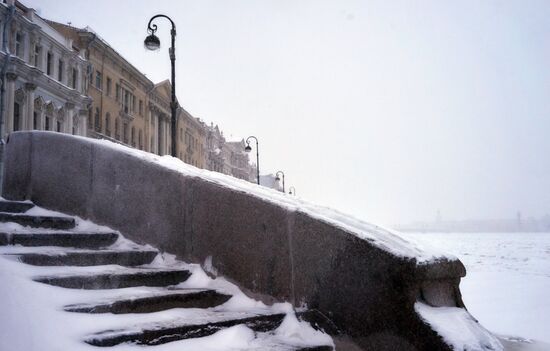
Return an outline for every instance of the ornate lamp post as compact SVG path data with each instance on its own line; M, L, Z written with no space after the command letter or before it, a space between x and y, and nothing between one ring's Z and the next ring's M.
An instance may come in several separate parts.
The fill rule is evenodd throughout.
M280 181L282 179L279 176L279 174L282 174L283 191L284 194L285 192L285 177L284 172L280 171L279 170L276 174L276 178L275 179L276 181Z
M289 189L289 194L292 195L296 196L296 191L294 186L291 186Z
M171 105L170 103L171 111L171 154L173 157L177 157L177 150L176 146L177 140L176 112L177 108L176 96L175 67L175 45L176 27L174 22L167 16L162 14L159 14L152 17L149 22L147 30L150 34L145 38L144 43L145 47L149 50L160 50L160 39L154 34L157 30L157 25L151 23L157 18L162 17L168 19L171 23L172 27L171 32L171 46L169 50L169 55L171 62Z
M257 184L260 185L260 177L259 158L259 148L258 139L254 136L249 136L246 140L246 144L247 144L244 151L248 153L252 151L252 149L250 145L250 139L254 139L256 143L256 147L257 165Z

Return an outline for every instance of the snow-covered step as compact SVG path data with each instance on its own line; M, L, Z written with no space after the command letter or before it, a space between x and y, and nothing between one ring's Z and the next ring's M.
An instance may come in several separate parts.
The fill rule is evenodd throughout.
M129 313L145 313L156 312L174 308L208 308L220 305L228 301L232 297L229 295L221 294L214 290L181 289L183 290L169 290L163 294L155 294L147 296L141 296L102 302L81 304L76 304L65 306L64 310L71 312L98 313L112 313L116 314Z
M17 213L22 213L27 211L33 207L35 206L32 203L15 201L0 200L0 212Z
M258 315L242 318L229 319L200 324L185 324L175 325L172 323L165 325L161 323L157 323L150 327L134 327L129 329L113 330L108 330L91 335L85 340L88 344L105 347L117 345L123 343L133 343L141 345L159 345L174 341L209 336L221 330L238 325L243 325L258 333L263 333L272 331L279 327L286 315L285 313ZM295 314L299 320L308 321L311 319L318 321L322 320L314 310ZM323 328L317 323L311 323L315 328ZM331 329L330 324L326 328Z
M52 216L31 215L25 214L16 214L12 213L0 212L0 222L11 222L30 227L37 228L67 229L71 229L75 227L75 219L70 217Z
M4 212L5 218L20 220L0 223L0 263L15 267L29 279L27 291L40 290L45 297L49 291L56 295L52 306L43 305L45 309L51 308L51 314L64 313L67 318L85 322L74 323L73 336L79 334L82 340L97 346L115 345L126 342L133 342L145 345L156 345L169 342L186 343L185 339L198 338L218 333L234 333L235 329L245 331L244 338L254 338L249 350L282 351L333 351L331 337L315 329L325 328L325 321L310 311L297 314L304 322L298 322L291 307L287 305L268 306L248 298L235 286L222 279L211 279L199 266L177 261L174 256L159 253L152 247L131 242L109 228L102 227L82 219L43 209L35 206L18 215ZM62 229L50 228L47 219L66 225L72 222L73 228ZM28 225L22 218L29 221L39 218L35 228L23 228ZM297 323L284 328L289 312ZM192 340L208 346L213 342L206 338ZM311 342L310 333L318 333L324 336ZM67 288L59 289L34 282ZM64 336L69 344L72 337ZM294 340L297 330L301 336ZM72 329L66 325L61 329Z
M16 233L0 233L0 245L42 246L58 246L63 247L86 248L90 249L107 247L113 244L118 239L119 235L113 232L99 233L73 232L47 232Z
M63 252L55 254L41 253L10 253L9 255L17 256L18 260L24 263L42 266L86 266L109 265L114 264L124 266L137 266L151 263L159 252L152 250L127 250L123 251L115 250L103 250L91 251L75 251Z
M111 273L93 273L78 275L43 276L34 278L35 281L61 287L76 289L89 289L93 290L102 289L114 289L137 286L166 286L175 285L188 279L190 275L190 271L175 269L160 269L156 270L144 269L142 270L129 270L128 272L122 271Z

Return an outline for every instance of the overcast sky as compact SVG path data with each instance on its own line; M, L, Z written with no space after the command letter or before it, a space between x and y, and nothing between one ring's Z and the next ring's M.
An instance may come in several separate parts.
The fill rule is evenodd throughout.
M524 217L550 214L550 0L489 1L402 1L192 0L154 1L120 0L28 0L22 2L37 9L43 17L78 26L89 25L126 58L155 82L169 78L169 22L158 21L161 42L166 45L158 52L148 52L142 47L148 19L157 12L170 15L177 25L177 96L182 105L195 116L219 125L228 137L239 138L254 134L260 139L261 173L285 171L287 187L294 184L299 195L376 223L391 224L434 219L439 208L443 219L482 218L513 218L519 209Z

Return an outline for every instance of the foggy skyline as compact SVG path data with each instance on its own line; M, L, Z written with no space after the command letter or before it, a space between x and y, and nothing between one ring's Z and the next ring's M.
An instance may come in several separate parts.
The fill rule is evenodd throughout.
M446 219L513 218L519 210L526 217L540 217L550 212L550 78L550 3L546 1L424 1L412 3L404 1L159 1L155 2L137 1L29 0L22 3L39 11L40 16L79 27L89 26L155 83L170 77L168 50L170 24L159 19L157 32L163 45L159 52L147 52L143 47L148 19L159 12L169 15L177 25L176 59L177 95L182 106L194 116L219 125L227 138L244 138L254 134L260 141L261 173L286 172L286 187L295 186L298 195L375 223L392 224L434 219L439 209Z

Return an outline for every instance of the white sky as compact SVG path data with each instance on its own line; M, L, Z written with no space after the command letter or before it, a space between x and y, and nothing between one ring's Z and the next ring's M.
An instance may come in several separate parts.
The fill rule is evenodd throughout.
M160 52L148 52L142 47L148 20L153 14L166 13L176 22L178 34L176 46L177 94L182 105L195 116L220 125L226 136L243 137L253 134L260 139L261 173L285 171L287 187L294 184L299 195L374 222L390 224L433 219L440 208L443 219L514 217L519 209L524 217L550 214L550 0L490 1L435 1L218 0L150 1L134 0L28 0L23 3L38 10L43 17L78 26L88 25L155 82L169 77L169 22L158 20L159 35L164 46Z

